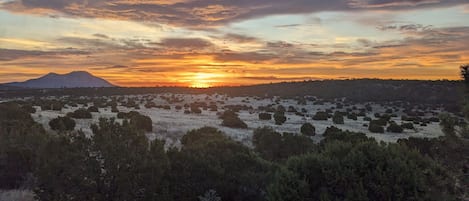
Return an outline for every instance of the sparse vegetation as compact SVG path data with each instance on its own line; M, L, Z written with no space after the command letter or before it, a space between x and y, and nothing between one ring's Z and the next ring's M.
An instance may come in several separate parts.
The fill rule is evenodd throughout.
M183 201L202 200L246 201L269 200L461 200L469 188L467 150L469 146L465 137L469 136L464 117L468 111L461 113L450 113L437 117L442 109L438 105L415 104L407 102L355 102L362 98L326 99L319 97L299 96L270 98L271 95L240 98L230 96L244 90L237 92L202 95L196 94L153 94L157 89L144 95L118 96L120 89L107 89L113 96L105 97L97 96L103 89L95 89L90 97L75 95L89 91L85 89L76 89L74 96L23 99L24 101L0 103L0 189L32 189L38 200L179 200ZM160 119L174 112L181 117L191 118L190 122L203 121L207 124L220 121L224 131L233 133L224 133L216 128L208 127L182 132L177 126L181 121L166 123ZM411 137L429 132L434 137L440 133L430 131L439 123L446 136L431 139ZM157 138L149 132L153 130L152 118L142 113L149 114L162 114L155 123ZM34 119L43 124L61 132L47 132ZM328 126L322 137L309 137ZM393 88L372 99L384 99ZM381 138L388 143L378 143L368 135ZM82 107L63 117L64 111ZM345 131L331 125L328 119L341 128L354 130ZM247 128L247 123L251 126L262 126L253 131ZM397 136L410 137L393 143ZM145 106L141 113L131 110ZM182 113L203 113L203 115L183 115ZM370 135L370 133L383 133L386 129L387 135ZM334 97L331 92L325 91L325 97ZM49 111L34 111L39 106ZM90 118L75 122L74 118ZM414 129L398 136L405 129ZM250 104L263 106L252 109ZM366 116L375 113L374 120ZM72 89L62 89L62 93L66 93ZM44 94L57 93L45 90ZM136 94L146 89L136 89ZM212 89L200 89L203 93ZM111 119L97 119L103 116Z
M67 116L63 117L59 117L52 119L49 123L49 125L52 130L63 131L70 131L74 129L76 124L74 120Z
M315 127L310 123L305 123L301 126L300 131L303 135L310 136L314 136L316 134Z
M269 113L259 113L259 115L258 115L260 120L271 120L272 119L272 115Z
M238 116L238 114L230 110L226 110L220 117L223 121L222 120L222 125L227 127L236 128L247 128L247 124L242 121Z
M280 125L286 122L287 119L284 113L285 112L280 111L276 111L273 116L275 121L275 124Z
M79 119L90 119L92 118L92 114L87 109L81 108L79 109L78 109L73 112L67 113L67 116L72 118Z

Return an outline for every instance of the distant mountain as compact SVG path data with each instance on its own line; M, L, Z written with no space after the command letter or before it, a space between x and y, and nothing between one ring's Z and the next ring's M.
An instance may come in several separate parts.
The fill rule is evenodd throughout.
M114 87L116 86L101 78L94 76L88 72L84 71L74 71L67 74L50 73L39 78L29 80L22 82L18 82L6 83L2 86L10 87L31 88L73 88L96 87Z

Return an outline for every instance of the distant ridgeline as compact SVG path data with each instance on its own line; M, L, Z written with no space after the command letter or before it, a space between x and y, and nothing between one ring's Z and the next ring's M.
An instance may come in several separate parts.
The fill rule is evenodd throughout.
M131 88L120 87L102 88L72 88L50 89L24 89L0 87L0 98L10 97L64 95L97 96L138 94L159 93L181 93L198 94L205 93L210 94L214 93L225 94L232 96L249 96L270 97L274 96L287 97L295 97L314 96L325 99L346 98L350 101L358 102L371 101L379 102L386 101L403 101L417 103L440 104L449 105L447 104L459 105L460 100L462 100L463 84L461 81L428 81L406 80L355 79L357 80L335 80L292 82L288 82L247 86L225 87L217 87L202 89L198 89L183 87L153 87Z

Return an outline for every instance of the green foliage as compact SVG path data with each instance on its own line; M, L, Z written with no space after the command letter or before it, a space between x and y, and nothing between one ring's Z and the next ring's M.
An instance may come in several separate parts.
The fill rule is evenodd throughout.
M276 161L285 159L291 156L300 154L307 153L314 150L316 146L312 140L307 137L299 135L288 133L281 134L275 131L269 127L264 127L254 130L253 137L254 150L260 154L264 159Z
M441 121L440 120L440 125L442 128L443 133L448 136L455 136L455 128L458 123L458 119L455 117L454 117L447 113L442 113L444 114L440 114L439 118Z
M414 127L413 123L402 123L401 126L402 128L407 129L414 129Z
M222 125L227 127L236 128L247 128L247 124L241 120L238 116L238 114L230 110L226 110L220 117L223 121L222 120Z
M319 111L311 118L314 120L328 120L329 116L329 114L325 112L321 111Z
M143 115L139 114L141 115L134 115L130 117L130 124L134 126L135 128L145 130L143 131L151 132L153 128L152 123L152 121L150 117Z
M359 142L368 141L376 141L374 140L376 139L367 137L364 133L353 132L349 131L343 131L337 127L331 126L332 127L327 127L323 135L324 139L321 141L321 145L324 145L332 141L339 141L355 143Z
M315 131L315 127L310 123L305 123L301 126L300 131L303 135L311 136L314 136L316 134Z
M91 106L86 109L90 112L99 112L98 107L95 106Z
M369 125L368 130L373 133L384 133L384 130L383 125L382 127L379 123L375 123L377 122L373 120L374 121L371 121Z
M215 128L205 127L200 129L189 131L183 138L182 143L183 145L180 151L172 150L168 152L171 162L171 171L169 175L170 189L170 195L172 195L172 200L185 201L191 201L198 197L206 194L206 192L212 189L225 201L245 201L263 200L263 196L262 192L265 191L265 187L270 166L270 164L258 157L248 148L239 143L229 139L222 133Z
M259 115L258 115L260 120L271 120L272 119L272 115L269 113L259 113Z
M128 119L130 120L130 124L134 126L135 128L143 130L149 132L151 132L153 128L151 118L145 115L143 115L136 111L131 111L127 113L123 112L119 112L117 115L117 118L122 119Z
M71 112L67 113L67 116L72 118L79 119L91 119L92 117L92 115L87 109L81 108L79 109L78 109L73 112Z
M386 131L394 133L401 133L403 132L403 128L395 123L391 123L387 128Z
M46 111L44 110L48 110L61 111L64 106L64 104L63 103L59 101L55 101L51 100L52 101L47 100L45 101L41 101L40 104L41 110Z
M334 124L344 124L344 120L343 115L337 112L335 113L334 114L332 118Z
M357 120L358 119L356 114L354 113L349 113L347 116L347 118L353 120Z
M469 186L469 176L467 175L469 171L468 166L469 162L469 158L467 158L467 153L469 153L469 141L465 140L461 140L452 136L446 136L438 138L419 138L411 137L407 139L399 139L398 142L400 144L405 145L412 149L418 150L422 154L430 157L444 166L451 173L451 177L456 178L458 183L459 189L455 192L462 193L469 193L467 190Z
M111 112L114 113L118 113L119 111L117 107L118 106L112 106L111 108Z
M271 201L295 200L448 200L453 199L452 192L454 185L444 170L430 159L423 157L418 153L395 144L381 145L371 141L358 142L354 144L335 141L326 144L321 152L314 152L304 155L290 158L286 163L285 167L278 171L266 194Z
M274 120L275 120L275 124L280 125L286 122L287 119L283 111L276 111L273 116Z
M49 126L50 126L52 130L63 131L70 131L74 129L76 124L74 120L68 116L62 117L59 116L59 117L53 119L49 122Z
M29 113L35 113L36 111L36 109L30 104L23 104L21 107L21 109Z
M36 164L36 159L39 151L47 139L44 128L32 119L28 110L24 110L21 106L15 103L0 103L0 185L0 189L11 189L15 188L26 187L28 178Z
M202 110L197 106L191 106L191 113L197 114L201 114Z
M123 125L117 124L114 120L100 119L99 124L91 126L94 134L91 139L85 137L82 133L72 134L68 136L60 136L49 141L41 154L40 161L35 174L38 180L38 185L35 192L39 200L104 200L154 200L160 198L164 190L163 179L169 163L164 151L163 142L156 140L150 143L144 134L125 121Z

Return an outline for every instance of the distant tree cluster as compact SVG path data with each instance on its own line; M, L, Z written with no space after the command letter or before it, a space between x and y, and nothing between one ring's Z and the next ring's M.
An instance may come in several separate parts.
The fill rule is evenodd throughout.
M227 127L236 128L246 128L248 127L246 123L241 120L236 112L230 110L226 110L220 115L220 119L222 119L222 125Z
M92 117L92 115L90 111L86 109L82 108L78 109L73 112L71 112L67 113L67 116L72 118L79 119L91 119Z
M59 117L52 119L49 123L49 125L52 130L63 131L70 131L74 129L76 124L74 120L71 118L67 116L63 117Z
M127 113L123 112L120 112L117 114L117 118L121 119L125 119L129 120L130 125L134 126L135 128L145 130L143 131L151 132L153 129L152 121L151 118L145 115L143 115L136 111L131 111Z

